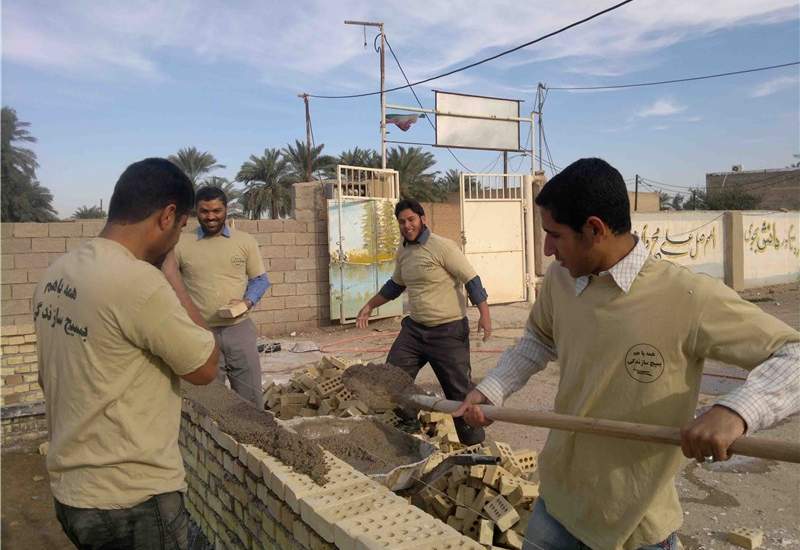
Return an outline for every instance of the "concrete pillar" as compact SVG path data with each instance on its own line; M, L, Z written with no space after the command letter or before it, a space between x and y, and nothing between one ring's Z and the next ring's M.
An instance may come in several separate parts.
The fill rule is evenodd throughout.
M536 250L534 233L535 215L535 208L533 200L534 196L534 181L533 176L525 175L523 178L523 193L525 210L524 223L525 247L526 275L526 296L528 304L535 302L535 287L536 273L535 250Z
M734 290L739 291L744 289L743 266L744 241L743 228L742 213L738 211L726 211L723 217L724 251L724 280L726 284Z

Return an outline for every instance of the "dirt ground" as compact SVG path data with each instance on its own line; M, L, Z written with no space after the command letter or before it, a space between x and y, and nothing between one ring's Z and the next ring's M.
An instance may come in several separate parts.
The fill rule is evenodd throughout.
M736 457L727 463L701 465L687 461L676 481L686 520L678 534L688 550L737 548L725 542L724 534L738 526L762 529L765 534L763 549L800 549L800 466L744 457ZM34 452L2 452L2 547L11 549L70 548L55 517L42 456ZM262 366L264 381L286 381L293 371L327 353L373 361L383 361L399 326L399 319L387 319L372 323L368 330L360 330L351 326L331 327L281 340L283 352L263 356ZM527 304L492 306L494 333L489 341L481 342L473 335L472 358L473 377L477 382L495 365L500 354L521 335L529 309ZM743 297L800 330L800 284L789 284L742 292ZM558 365L552 364L508 400L507 406L551 411L558 380ZM542 449L548 430L496 423L487 430L491 438L507 442L517 449ZM705 376L701 390L700 406L711 404L715 396L729 391L741 382L734 379ZM800 441L800 416L796 415L757 435L796 442ZM709 361L706 366L706 373L739 377L747 374L741 369ZM439 386L430 368L425 366L416 382L425 389L436 390ZM288 351L298 342L313 342L321 347L321 351L294 353ZM471 325L476 326L476 311L470 311Z

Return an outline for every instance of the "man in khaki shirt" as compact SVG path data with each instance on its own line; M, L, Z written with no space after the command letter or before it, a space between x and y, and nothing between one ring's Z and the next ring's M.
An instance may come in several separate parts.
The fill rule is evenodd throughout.
M387 362L404 370L414 379L425 363L430 363L447 399L461 400L472 387L469 342L469 326L466 314L465 287L471 301L480 311L478 330L484 330L484 341L490 337L491 323L486 291L475 271L455 243L432 233L425 223L425 213L420 203L412 199L405 199L396 204L395 213L404 241L397 253L395 270L392 276L381 289L359 312L356 326L366 328L372 309L400 296L405 289L409 292L410 315L402 320L402 328L387 357ZM473 428L458 417L455 422L460 441L468 445L477 444L485 439L483 428Z
M176 269L163 273L159 268L175 246L192 206L194 194L190 180L166 159L150 158L130 165L118 179L111 199L107 223L100 235L58 259L43 275L33 297L34 318L38 340L39 380L44 392L50 441L47 465L57 516L69 539L80 548L188 548L188 515L182 501L186 486L178 441L181 401L179 392L180 378L194 384L208 384L216 378L218 350L213 337L186 290Z
M257 242L251 235L229 227L226 222L227 198L223 190L217 187L206 186L197 191L196 206L199 226L195 232L183 233L175 250L175 258L190 295L217 339L220 350L219 378L222 382L227 377L234 391L257 406L262 406L261 366L257 346L257 328L248 315L249 310L260 300L270 285ZM217 313L221 307L243 304L245 311L234 318L224 318Z
M687 456L703 463L729 459L729 446L745 432L753 432L797 411L800 400L800 333L740 297L721 282L664 260L651 259L642 242L631 232L630 208L624 180L618 171L601 159L579 159L550 180L536 198L546 235L545 254L557 258L546 275L522 339L504 355L455 413L477 427L490 423L478 405L489 402L498 406L552 360L559 360L560 378L554 408L556 413L682 428L682 448L552 429L539 461L540 495L528 525L524 548L540 550L575 548L672 550L681 546L675 533L684 520L673 479ZM707 357L750 370L746 383L720 399L707 411L694 419L704 362Z

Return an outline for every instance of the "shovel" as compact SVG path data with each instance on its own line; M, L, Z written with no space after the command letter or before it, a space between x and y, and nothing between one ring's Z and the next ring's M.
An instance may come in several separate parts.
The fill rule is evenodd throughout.
M478 405L489 420L583 433L626 439L681 446L680 429L671 427L583 417L547 412L542 412L485 405ZM731 445L730 451L740 455L796 463L800 463L800 444L758 437L742 436ZM425 395L406 395L405 400L410 405L424 410L441 412L450 414L460 407L461 402Z

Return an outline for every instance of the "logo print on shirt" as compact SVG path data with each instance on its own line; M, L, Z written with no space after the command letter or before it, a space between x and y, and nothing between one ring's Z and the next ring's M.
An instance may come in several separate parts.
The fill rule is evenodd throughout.
M245 265L246 261L242 256L232 256L230 260L232 265L238 268L238 267L242 267Z
M634 380L643 383L649 383L655 381L663 374L664 368L664 362L662 354L654 347L648 344L642 343L633 346L628 350L625 360L625 366L628 373Z

